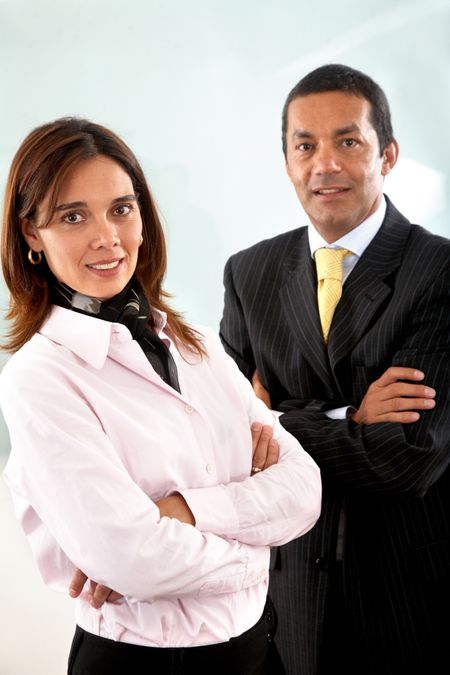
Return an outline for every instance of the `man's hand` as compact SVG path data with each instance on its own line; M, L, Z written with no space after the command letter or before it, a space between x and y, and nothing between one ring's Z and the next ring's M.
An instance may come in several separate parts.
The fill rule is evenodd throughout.
M123 597L122 595L105 586L90 580L89 592L87 598L93 608L98 609L102 606L104 602L113 602ZM81 593L88 578L80 569L77 569L74 574L71 581L69 591L70 596L74 598L78 597Z
M252 455L252 475L256 474L274 464L278 463L279 453L279 444L273 437L273 430L271 426L255 422L251 426L253 454Z
M252 385L255 393L257 397L261 399L266 405L271 410L271 403L270 396L267 390L261 382L259 374L257 370L255 370L252 379Z
M389 367L381 377L370 385L363 399L359 408L353 415L351 419L359 424L367 425L382 422L395 422L405 424L417 421L420 417L419 410L429 410L435 407L434 398L436 394L435 390L424 385L405 382L398 380L407 380L413 382L421 381L426 376L422 372L412 368Z

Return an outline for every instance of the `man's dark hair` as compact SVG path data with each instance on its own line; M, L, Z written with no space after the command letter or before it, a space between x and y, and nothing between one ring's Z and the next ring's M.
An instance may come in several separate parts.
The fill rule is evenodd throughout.
M333 91L340 91L364 98L371 103L371 112L370 119L378 137L381 155L386 147L393 139L393 133L389 105L385 94L379 85L367 75L350 67L339 64L327 64L316 69L305 76L291 90L284 105L282 113L282 146L285 157L287 152L287 141L286 143L288 106L294 99L312 94Z

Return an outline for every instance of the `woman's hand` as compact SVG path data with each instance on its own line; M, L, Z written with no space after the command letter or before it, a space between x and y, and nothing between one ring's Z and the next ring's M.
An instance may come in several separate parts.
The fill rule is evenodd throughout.
M273 430L271 426L256 422L251 425L252 441L252 476L278 462L279 452L279 444L273 437ZM160 512L161 517L175 518L182 522L195 526L195 518L186 501L179 493L174 493L155 502ZM90 579L87 600L93 608L100 609L104 602L114 602L123 597L122 595L105 586ZM78 568L73 575L70 585L69 593L72 598L79 597L88 579L87 575Z
M182 522L195 525L195 520L193 515L185 500L180 494L176 494L165 497L155 503L159 507L161 517L165 516L178 519ZM105 586L94 581L90 580L89 592L87 596L87 600L93 608L100 609L104 602L114 602L123 597L122 595ZM70 584L69 593L72 598L78 597L81 593L88 578L81 569L77 569L74 574Z
M251 475L258 473L278 462L279 454L279 444L273 437L273 428L269 425L263 425L255 421L251 427L253 452L252 453L252 462Z
M103 585L99 584L94 581L90 580L89 592L87 598L88 601L93 608L98 609L102 606L104 602L114 602L123 597L122 595ZM69 593L72 598L78 597L81 593L88 578L80 569L76 569L70 584Z
M166 517L175 518L182 522L195 526L195 519L193 514L183 496L178 493L174 493L155 502L159 509L161 517L166 516Z

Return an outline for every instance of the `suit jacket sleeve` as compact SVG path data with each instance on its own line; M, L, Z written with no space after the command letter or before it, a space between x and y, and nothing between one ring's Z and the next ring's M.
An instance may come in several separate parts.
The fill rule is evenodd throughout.
M449 338L450 332L449 273L447 269L430 285L417 304L407 312L408 324L403 332L406 337L393 353L390 365L399 365L418 368L425 373L425 383L437 390L435 409L422 412L419 422L406 425L390 423L359 425L349 420L330 420L323 411L337 405L334 401L308 400L284 400L276 406L283 414L279 420L285 429L294 435L320 466L324 483L333 482L339 490L398 495L404 493L422 496L442 474L449 462L450 394L450 379ZM250 378L255 368L255 359L248 327L233 280L232 258L224 268L225 304L221 327L221 338L226 350L235 360L244 374ZM383 371L367 379L366 388L381 375ZM346 403L358 406L362 400L353 400Z
M225 299L224 304L224 311L220 328L220 338L224 347L226 352L232 357L245 376L250 380L255 370L255 361L246 322L244 316L241 303L235 289L233 279L231 257L225 265L224 274Z
M302 445L313 457L321 468L324 479L332 477L347 489L361 491L371 491L395 494L408 493L422 496L443 473L449 462L450 392L450 304L449 299L450 275L448 271L436 279L410 314L405 340L393 354L391 365L417 368L425 373L424 383L436 389L436 406L433 410L420 412L420 421L410 424L387 423L360 425L348 420L329 420L323 413L311 412L302 400L299 407L296 401L284 401L278 408L285 413L279 418L283 426L301 441ZM361 401L350 401L357 406Z

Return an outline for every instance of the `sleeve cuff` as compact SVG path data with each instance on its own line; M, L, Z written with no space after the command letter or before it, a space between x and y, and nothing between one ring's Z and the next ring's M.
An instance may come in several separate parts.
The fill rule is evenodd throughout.
M348 419L356 412L356 408L352 406L346 406L335 409L332 409L325 411L325 415L330 419L337 420Z

